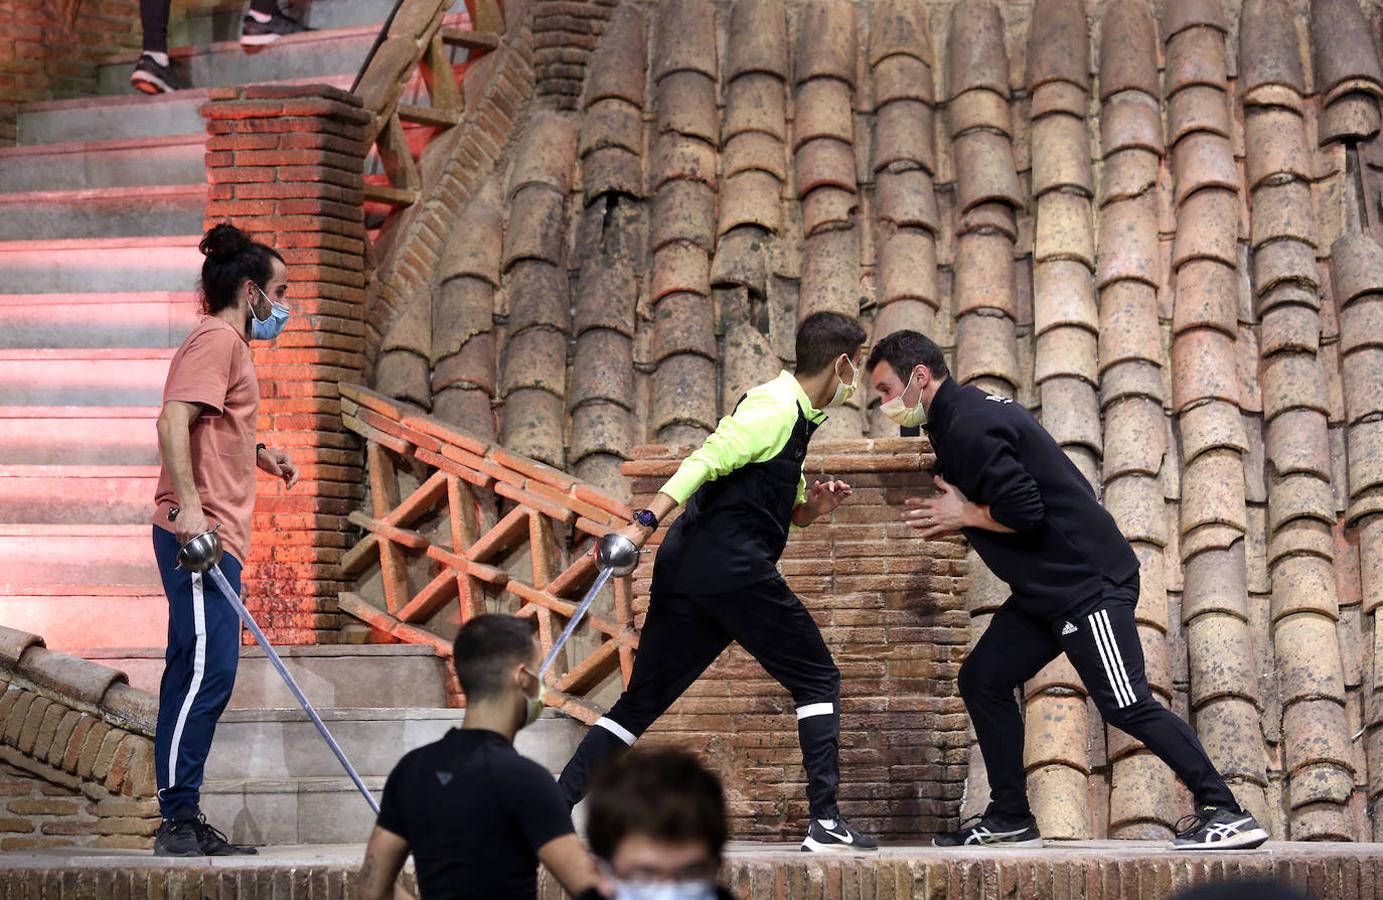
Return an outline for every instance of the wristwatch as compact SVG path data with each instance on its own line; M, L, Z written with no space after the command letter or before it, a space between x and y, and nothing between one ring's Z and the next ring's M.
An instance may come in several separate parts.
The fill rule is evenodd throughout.
M634 513L633 519L634 523L649 529L653 529L657 527L659 523L658 517L650 510L646 509L640 509Z

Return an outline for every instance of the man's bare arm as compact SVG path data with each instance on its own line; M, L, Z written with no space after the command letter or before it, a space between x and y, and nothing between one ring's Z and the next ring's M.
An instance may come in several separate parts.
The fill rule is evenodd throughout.
M164 404L157 421L157 428L160 457L178 499L180 513L173 525L180 543L185 543L193 537L206 531L210 527L204 515L193 473L190 446L190 429L192 422L201 415L202 407L195 403L180 401L169 401Z
M360 876L360 900L389 900L398 896L395 886L396 880L407 859L409 848L405 839L377 825L373 830L366 848L366 853Z
M568 834L548 842L538 849L539 860L555 877L568 894L577 896L594 887L597 881L593 859L575 834Z

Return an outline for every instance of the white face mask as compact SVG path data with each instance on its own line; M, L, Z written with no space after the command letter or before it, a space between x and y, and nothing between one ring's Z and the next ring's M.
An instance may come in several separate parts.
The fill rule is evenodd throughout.
M717 892L715 882L708 880L678 881L644 883L634 883L615 880L615 900L716 900Z
M861 371L850 363L853 374L851 381L847 382L840 379L837 372L838 379L834 395L826 405L829 407L840 406L844 404L855 395L859 389L861 381Z
M919 427L926 422L926 410L921 401L920 389L913 405L907 406L905 399L912 387L916 376L914 372L904 389L900 394L892 399L881 404L880 411L890 419L902 427L909 428Z

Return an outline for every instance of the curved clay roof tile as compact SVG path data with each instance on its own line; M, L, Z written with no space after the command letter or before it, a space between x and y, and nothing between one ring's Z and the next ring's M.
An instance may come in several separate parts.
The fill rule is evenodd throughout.
M1290 181L1282 184L1261 186L1252 194L1251 246L1257 248L1270 241L1288 239L1315 245L1315 223L1309 184L1301 181Z
M1336 301L1342 308L1366 293L1383 292L1383 247L1368 234L1361 232L1350 232L1341 236L1331 245L1331 274Z
M714 360L716 356L716 344L713 301L710 297L686 292L675 292L661 299L654 310L652 353L651 362L660 363L672 355L690 353Z
M859 239L858 228L821 231L806 238L803 249L803 263L799 301L799 317L805 318L815 312L824 311L834 312L853 317L858 316L862 294Z
M1130 279L1141 281L1155 288L1160 284L1160 252L1157 228L1156 198L1149 194L1137 198L1108 204L1101 209L1099 224L1097 268L1097 285L1102 287L1116 281Z
M1117 407L1110 408L1104 432L1103 470L1108 492L1116 480L1125 480L1120 476L1141 475L1156 479L1161 471L1167 448L1167 430L1164 411L1159 403L1143 397L1133 397L1118 402ZM1161 486L1157 483L1154 489L1161 501Z
M508 181L508 196L511 202L522 188L534 184L544 185L561 195L570 190L570 177L576 158L578 131L575 116L551 111L537 111L531 117L515 155L515 162Z
M395 316L381 342L382 351L403 350L426 360L431 358L432 332L431 320L432 304L421 298L405 305L402 311Z
M917 229L901 228L892 230L880 239L877 296L879 304L888 304L901 300L920 300L935 308L939 308L942 297L937 284L937 260L935 239L931 234Z
M1238 277L1236 271L1211 260L1194 260L1185 264L1176 274L1173 320L1173 335L1194 328L1215 328L1234 338L1238 336Z
M715 146L719 141L715 85L712 79L699 72L689 71L677 71L664 78L655 89L655 101L657 112L657 128L659 132L673 132L698 138Z
M600 100L609 98L622 100L640 109L644 103L646 68L646 42L642 10L639 6L630 4L618 7L591 56L587 70L585 90L585 104L587 108Z
M505 275L504 284L508 310L508 332L511 337L533 327L555 328L564 332L570 328L570 301L567 275L560 267L537 260L527 259L519 262Z
M454 231L444 248L438 264L439 283L444 283L450 278L466 275L482 279L494 286L498 286L502 251L502 234L503 213L498 178L488 178L466 205L461 217L467 224L467 228Z
M1100 206L1123 200L1134 198L1145 194L1157 186L1160 172L1160 159L1155 153L1141 149L1126 149L1105 157L1101 173Z
M1361 93L1383 98L1383 87L1370 79L1358 78L1352 78L1340 82L1326 94L1321 102L1324 106L1328 106L1344 96L1353 93Z
M375 382L376 389L389 396L414 403L426 409L432 400L429 361L411 350L382 348L376 369Z
M632 405L634 395L633 340L624 334L608 329L595 329L584 333L576 341L572 364L572 384L567 398L569 408L575 409L589 402L603 401Z
M1007 137L990 132L976 131L956 138L952 150L956 168L957 202L959 211L963 212L980 203L992 201L1006 202L1016 209L1023 209L1024 202L1014 165L1012 144Z
M652 61L654 82L658 83L674 72L697 72L713 82L719 75L714 8L701 0L665 0L658 5L654 56Z
M653 205L650 248L655 250L673 241L685 241L698 245L708 254L714 247L716 220L715 192L699 181L680 179L666 182L653 197Z
M801 200L801 208L804 234L808 236L825 229L849 227L858 212L859 200L855 192L830 185L823 185L814 189Z
M1182 615L1184 621L1192 622L1195 616L1206 614L1232 615L1241 626L1246 615L1247 578L1246 549L1242 541L1235 540L1230 546L1215 549L1187 560L1185 575L1186 581L1185 590L1191 595L1184 599ZM1203 683L1200 692L1200 699L1210 692ZM1243 665L1245 660L1235 658L1230 665ZM1240 639L1247 639L1247 634L1242 634Z
M1139 541L1163 548L1167 543L1167 521L1166 504L1159 480L1134 476L1115 479L1106 484L1102 502L1117 522L1122 533L1131 541Z
M934 333L936 314L936 310L932 305L916 300L902 299L887 303L880 308L874 318L871 342L876 344L882 338L897 331L907 329L930 335Z
M649 425L655 433L661 433L664 429L677 424L693 425L708 432L714 428L717 420L716 380L716 363L700 355L687 353L672 356L660 362L652 377L653 386Z
M920 169L888 169L876 175L875 203L880 220L900 226L912 226L926 229L935 234L939 231L939 216L932 177L925 171Z
M592 152L583 158L581 165L583 201L588 204L595 198L604 193L621 193L636 197L644 197L643 168L641 158L620 147L606 147Z
M932 152L933 125L931 108L919 101L899 100L887 104L878 111L875 124L873 147L872 170L876 172L895 163L913 163L930 173L935 171L935 162Z
M619 147L637 155L642 155L644 130L641 109L617 98L597 101L582 118L578 151L581 156L605 147Z
M454 278L438 287L434 294L432 317L431 357L434 362L459 351L474 338L492 331L494 320L494 288L482 280L469 277Z
M1370 295L1348 305L1340 314L1340 352L1346 356L1355 351L1367 347L1383 347L1383 295Z
M518 455L527 456L556 468L565 468L564 439L565 403L562 396L541 388L518 389L508 396L500 410L500 439L505 448Z
M1100 26L1099 70L1101 100L1123 91L1138 91L1155 98L1161 93L1158 71L1158 42L1156 25L1143 0L1116 0L1105 7Z
M732 229L723 236L717 245L712 264L711 281L712 288L731 287L743 287L761 296L767 296L767 275L772 253L772 236L762 228L747 226Z
M663 246L654 252L649 299L655 304L668 294L675 292L689 292L709 296L709 258L706 250L695 244L687 242L677 242Z
M999 8L989 0L969 0L954 6L948 28L946 51L946 97L953 99L971 89L984 88L1007 98L1010 94L1008 57L1004 42L1004 25Z
M1246 150L1246 170L1248 187L1253 190L1266 180L1292 178L1310 180L1312 175L1312 159L1306 136L1304 121L1300 115L1282 108L1251 108L1246 111L1244 130Z
M1232 224L1238 221L1238 197L1234 192L1218 188L1209 188L1192 193L1182 204L1174 240L1172 264L1175 270L1191 259L1213 259L1232 267L1238 264L1237 243L1237 228Z
M718 186L716 171L717 155L712 146L700 140L673 133L667 133L658 136L655 142L650 187L655 190L669 180L682 178L700 181L714 188Z
M1167 0L1162 6L1161 29L1164 40L1168 40L1189 28L1204 27L1224 33L1228 33L1228 26L1220 0Z
M821 138L827 138L850 143L853 138L853 112L851 107L850 86L837 79L819 78L798 85L795 94L795 114L792 145L796 150L806 141Z
M1174 146L1182 137L1195 132L1206 132L1227 138L1231 137L1229 111L1230 98L1221 90L1203 85L1194 85L1177 92L1168 101L1169 142Z
M1188 135L1175 147L1172 157L1173 176L1175 184L1175 202L1183 205L1189 196L1208 188L1222 189L1227 192L1236 192L1240 184L1240 175L1228 138L1204 132L1195 132ZM1237 221L1237 208L1235 214L1229 221Z
M512 200L508 225L503 244L503 266L506 271L517 261L525 259L536 259L555 265L561 263L565 235L564 196L543 185L534 184L524 189Z
M1189 534L1197 528L1208 525L1225 525L1242 533L1247 530L1243 455L1237 451L1220 449L1209 451L1191 460L1182 470L1182 489L1180 509L1180 525L1183 534ZM1242 564L1236 570L1243 573Z
M932 71L929 65L911 56L893 55L883 59L873 66L871 74L875 110L894 100L903 99L916 100L934 106L935 98Z
M746 132L761 132L782 141L787 139L785 85L774 76L758 73L742 75L731 83L726 91L726 107L722 127L724 139Z
M1034 260L1039 263L1055 260L1073 260L1081 262L1093 273L1095 266L1095 250L1091 219L1091 202L1086 196L1062 191L1050 191L1037 200L1037 218L1034 251Z
M1230 404L1212 402L1192 406L1181 413L1178 424L1181 437L1181 454L1183 463L1196 459L1210 450L1231 450L1242 455L1248 454L1249 444L1242 414L1238 408Z
M1093 388L1098 384L1097 338L1093 333L1083 328L1060 327L1049 330L1037 338L1036 345L1034 382L1041 385L1054 378L1072 378L1079 379Z
M1025 692L1030 698L1026 703L1029 723L1025 730L1024 753L1024 767L1029 770L1040 767L1051 766L1070 769L1077 778L1084 781L1089 771L1087 726L1086 699L1082 696L1041 695L1034 683L1037 679L1029 681Z
M1171 351L1174 409L1179 412L1192 404L1209 400L1217 400L1237 405L1239 398L1239 384L1233 338L1213 329L1196 329L1182 333L1173 340Z
M1320 315L1311 307L1295 304L1281 304L1266 310L1261 315L1260 340L1261 357L1266 358L1280 352L1302 352L1315 354L1319 351L1320 339ZM1383 330L1383 321L1379 325Z
M745 171L755 170L766 172L783 181L787 181L787 166L783 142L761 132L744 132L729 139L723 148L723 177L728 178Z
M1298 408L1282 412L1268 423L1265 432L1266 455L1274 473L1279 476L1301 473L1328 480L1331 476L1331 455L1326 415L1318 410Z
M569 457L576 463L594 454L608 454L612 456L623 457L630 452L630 448L637 443L635 421L629 410L620 404L609 402L591 402L572 410L572 436ZM578 464L577 476L589 483L592 479L590 473L582 471ZM621 478L616 471L615 479Z
M731 15L725 77L728 82L748 73L766 73L784 80L788 77L788 42L786 17L782 0L739 0L734 5Z
M851 145L843 141L823 138L811 140L799 147L795 154L796 184L799 197L804 197L817 187L829 185L853 192L856 188L856 172L854 151Z
M591 259L581 270L576 287L573 315L573 332L578 335L592 329L610 329L631 337L635 336L636 320L635 310L639 289L638 280L628 258L602 255Z
M1275 567L1273 596L1274 650L1280 658L1294 660L1320 659L1338 654L1339 638L1334 620L1338 614L1323 616L1300 616L1278 622L1277 607L1285 609L1292 601L1286 588L1300 586L1312 592L1329 592L1331 603L1335 602L1333 584L1323 584L1315 576L1315 570L1322 568L1329 571L1330 561L1306 555L1282 560L1280 565ZM1314 695L1331 695L1331 681L1321 682L1320 673L1323 667L1307 666L1292 666L1279 669L1279 678L1285 680L1283 697L1298 699ZM1283 577L1281 590L1276 584L1279 570ZM1307 609L1319 609L1322 604L1308 604Z
M1056 81L1044 84L1033 93L1030 111L1030 118L1035 121L1047 115L1062 114L1083 119L1087 117L1089 112L1089 91L1065 81Z
M969 234L956 242L953 292L955 315L961 317L981 309L994 309L1011 318L1016 318L1016 302L1014 284L1013 244L1007 237L997 234Z
M1009 104L1006 97L987 89L972 89L951 100L947 108L946 116L947 132L953 138L975 130L985 130L996 131L1011 137L1013 132Z
M821 77L838 79L853 87L856 82L857 49L855 6L848 0L810 0L801 10L797 31L794 80L798 83Z
M749 170L727 178L720 196L720 205L718 231L723 234L733 228L743 225L753 225L775 233L782 227L781 218L782 214L781 199L782 183L772 175L759 170Z
M525 389L540 389L560 398L565 396L567 337L564 332L550 328L531 328L507 338L501 350L500 398L506 398L515 391Z
M1307 300L1317 306L1316 294L1320 282L1314 252L1310 246L1296 241L1279 241L1263 245L1252 254L1253 282L1255 292L1260 299L1260 308L1268 308L1265 302L1276 289L1292 289L1286 295L1294 300Z
M1097 334L1099 326L1099 316L1092 279L1089 270L1081 263L1069 260L1055 260L1034 267L1033 330L1037 336L1054 327L1080 327Z
M1331 526L1335 525L1337 517L1333 492L1329 481L1307 475L1293 475L1280 478L1274 482L1268 510L1268 528L1270 533L1290 521L1303 518L1317 520ZM1282 560L1275 568L1273 574L1275 601L1278 587L1278 579L1283 576L1283 568L1292 569L1291 560ZM1323 564L1333 586L1333 567L1329 561L1316 559ZM1304 595L1298 602L1314 605L1314 600ZM1302 611L1310 606L1296 608L1291 611ZM1298 584L1292 586L1299 589L1305 586ZM1334 599L1332 589L1331 604L1333 609Z
M1279 85L1264 85L1247 92L1243 92L1242 96L1245 107L1278 107L1295 112L1299 115L1304 115L1305 102L1301 94L1291 88Z
M1266 85L1284 85L1300 95L1306 93L1294 12L1284 0L1244 0L1239 21L1239 87L1245 94Z
M1383 486L1383 422L1373 421L1357 422L1349 426L1348 439L1348 481L1350 497L1356 499L1373 489Z
M1031 91L1042 85L1058 81L1067 82L1088 91L1090 86L1089 33L1083 0L1036 0L1032 12L1032 22L1028 43L1027 85Z
M1320 115L1318 127L1319 143L1322 147L1330 142L1342 140L1366 140L1379 132L1380 118L1378 99L1370 93L1354 92L1343 96L1326 107Z
M1383 73L1370 26L1356 0L1312 0L1310 7L1310 25L1315 75L1315 92L1325 96L1339 83L1348 79L1361 78L1383 86Z
M1121 93L1105 101L1100 112L1102 150L1106 157L1116 151L1134 148L1144 149L1161 155L1164 149L1162 122L1159 104L1155 97L1139 92L1130 91Z
M1182 32L1168 40L1166 47L1166 69L1164 94L1169 97L1178 91L1192 85L1205 85L1225 90L1227 85L1227 61L1224 35L1219 31L1207 28L1193 28Z
M1360 419L1383 413L1383 348L1367 347L1354 351L1344 358L1342 364L1344 403L1347 420L1358 425ZM1350 453L1355 452L1352 445ZM1374 422L1371 427L1380 423Z
M868 59L871 66L876 66L889 56L900 55L911 57L929 64L933 60L930 42L930 27L925 3L921 0L881 0L873 5L870 34Z
M1145 398L1162 405L1165 393L1164 379L1161 367L1152 362L1136 358L1130 358L1105 367L1105 341L1102 335L1100 350L1102 368L1100 390L1102 407L1108 408L1112 403L1131 398ZM1140 287L1134 282L1124 282L1121 287Z
M956 225L955 234L956 239L975 232L985 234L1001 234L1014 243L1020 238L1014 208L1002 202L985 202L974 206L962 214Z
M1033 122L1031 128L1032 152L1032 192L1037 198L1054 189L1074 190L1088 196L1093 195L1093 180L1090 141L1085 119L1062 115L1053 115Z
M1002 381L1015 388L1020 383L1014 320L998 313L991 315L978 312L959 317L956 324L957 342L955 353L955 373L958 381L965 383L987 377Z

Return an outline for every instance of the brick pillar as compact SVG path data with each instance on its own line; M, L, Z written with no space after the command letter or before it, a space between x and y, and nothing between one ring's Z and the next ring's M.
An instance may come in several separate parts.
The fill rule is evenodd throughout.
M301 483L291 492L261 472L254 522L254 539L245 575L249 606L273 641L285 643L332 642L337 628L336 595L344 588L337 565L347 543L347 516L363 497L362 459L357 440L344 429L340 414L338 382L360 380L362 370L366 232L362 219L364 129L370 118L353 95L325 85L220 87L202 109L208 129L206 164L210 186L205 225L229 221L278 250L289 265L289 297L296 312L287 329L273 344L255 343L254 357L261 388L259 431L261 441L290 453L302 473Z

